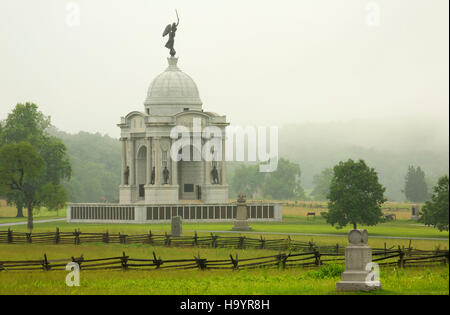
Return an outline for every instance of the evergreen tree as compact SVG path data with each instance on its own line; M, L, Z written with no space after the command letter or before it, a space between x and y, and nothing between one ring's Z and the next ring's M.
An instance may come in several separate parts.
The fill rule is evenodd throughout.
M409 201L417 203L421 203L428 199L428 190L427 185L425 179L425 174L423 170L419 166L416 168L410 165L408 168L407 174L405 178L405 183L404 192L406 197Z

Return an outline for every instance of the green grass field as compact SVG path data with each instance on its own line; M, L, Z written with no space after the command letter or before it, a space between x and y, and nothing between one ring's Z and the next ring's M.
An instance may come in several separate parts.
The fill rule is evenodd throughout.
M66 272L57 271L45 272L41 271L27 272L0 272L0 294L189 294L223 294L227 295L240 294L262 295L267 294L345 294L335 292L335 285L340 279L339 274L327 274L318 269L293 268L284 270L266 269L235 271L230 270L218 271L213 270L201 271L197 270L167 271L89 271L81 272L80 287L66 287L65 282ZM177 259L191 257L198 254L209 259L225 259L230 253L238 254L240 259L274 253L267 250L244 250L226 249L153 247L144 245L78 245L0 245L0 257L8 256L14 259L40 259L45 251L49 259L67 258L71 255L78 256L83 254L86 259L110 256L120 256L124 250L127 255L137 258L150 258L153 251L164 259ZM409 268L403 270L395 268L382 268L380 278L383 286L383 290L369 294L449 294L449 266L437 266L430 268Z

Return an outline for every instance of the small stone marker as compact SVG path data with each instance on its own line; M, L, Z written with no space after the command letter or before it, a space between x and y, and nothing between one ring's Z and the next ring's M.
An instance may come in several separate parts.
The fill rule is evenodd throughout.
M411 219L414 220L418 220L419 218L419 206L417 204L413 204L415 205L412 205L411 214Z
M368 244L368 234L367 230L359 229L350 231L348 236L349 244L345 250L345 270L342 276L342 280L336 284L337 291L364 291L377 290L381 289L381 284L378 279L374 279L374 274L372 271L372 251Z
M250 231L251 229L248 222L247 207L246 201L246 197L244 193L240 193L238 194L237 205L237 210L236 219L234 223L234 228L233 226L232 230L239 231Z
M177 237L181 237L182 235L182 218L179 216L174 216L176 217L172 217L171 224L171 235Z

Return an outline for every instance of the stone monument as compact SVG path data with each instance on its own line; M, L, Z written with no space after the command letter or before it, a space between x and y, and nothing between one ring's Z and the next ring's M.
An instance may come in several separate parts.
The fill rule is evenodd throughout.
M348 237L349 243L345 250L345 270L342 276L342 280L336 284L337 291L368 291L381 289L381 283L374 277L374 273L372 271L372 251L368 244L368 234L367 230L359 229L350 230Z
M419 218L419 205L415 204L413 206L412 204L411 213L411 220L418 220Z
M231 230L238 231L250 231L251 229L248 222L248 213L246 201L246 195L242 192L238 194L237 205L237 210L236 219L234 222L234 226Z
M177 237L181 237L182 235L182 218L179 216L173 216L171 222L171 235Z

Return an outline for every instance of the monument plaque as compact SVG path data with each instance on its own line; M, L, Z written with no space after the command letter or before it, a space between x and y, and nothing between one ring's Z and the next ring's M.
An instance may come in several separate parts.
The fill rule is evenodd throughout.
M179 216L174 216L176 217L172 217L171 224L171 235L175 237L181 237L182 235L182 218Z

